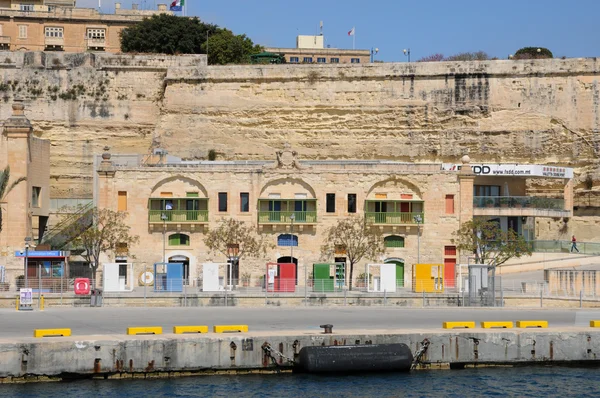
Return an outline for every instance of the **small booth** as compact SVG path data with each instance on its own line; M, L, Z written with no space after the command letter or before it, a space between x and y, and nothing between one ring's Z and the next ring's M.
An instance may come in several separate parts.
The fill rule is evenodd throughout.
M132 263L105 263L103 266L103 288L104 292L129 292L133 291L134 274Z
M266 288L268 292L295 292L296 280L296 265L293 263L266 263L266 273L267 281Z
M215 292L222 291L225 289L225 285L224 278L219 274L220 267L228 266L228 263L202 263L202 292Z
M383 264L366 264L365 268L366 278L368 282L367 289L368 292L396 292L396 287L397 283L396 278L396 264L392 263L385 263Z
M154 291L159 292L183 292L183 263L154 263L154 270L155 280L154 287Z
M413 292L429 292L442 293L444 290L444 282L443 278L444 272L444 264L415 264L413 268Z
M313 264L313 291L318 292L333 292L335 288L341 289L345 286L346 263L327 263Z
M67 278L69 274L67 259L70 253L67 251L44 251L29 250L25 251L15 251L15 257L26 259L27 279L27 286L18 286L24 288L31 288L34 293L46 293L59 292L65 289L68 283Z

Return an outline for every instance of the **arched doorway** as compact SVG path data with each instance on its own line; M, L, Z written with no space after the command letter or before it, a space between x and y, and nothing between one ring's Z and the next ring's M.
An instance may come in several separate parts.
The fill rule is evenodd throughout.
M291 263L295 264L295 285L298 285L298 262L297 258L288 256L284 257L281 257L277 259L277 263Z
M400 258L389 258L384 261L385 264L391 263L396 265L396 287L404 287L404 260Z
M184 283L185 285L189 285L189 278L190 262L188 257L181 255L175 255L173 256L168 258L168 262L171 263L182 263L183 265L183 273Z

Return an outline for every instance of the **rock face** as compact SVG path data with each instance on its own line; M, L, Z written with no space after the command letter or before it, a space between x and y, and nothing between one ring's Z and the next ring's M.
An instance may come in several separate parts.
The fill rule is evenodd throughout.
M0 52L1 95L0 114L2 121L9 116L11 98L20 97L27 101L28 116L34 125L35 134L51 140L52 198L92 197L92 155L101 153L105 145L111 146L111 152L147 154L154 148L163 148L173 155L193 159L207 158L210 150L216 151L219 159L268 159L287 142L307 159L391 159L401 161L454 161L468 152L473 162L514 162L571 165L581 174L596 170L600 147L600 113L599 60L593 59L368 64L358 65L279 65L207 67L205 56L122 56L90 54L21 53Z

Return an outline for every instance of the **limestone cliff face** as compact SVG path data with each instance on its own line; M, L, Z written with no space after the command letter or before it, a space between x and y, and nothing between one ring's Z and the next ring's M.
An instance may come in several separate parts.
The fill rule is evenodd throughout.
M596 169L600 142L600 62L596 59L375 64L355 65L282 65L206 67L205 57L121 56L89 54L16 53L0 52L0 73L4 82L0 87L0 118L8 117L12 96L27 99L27 116L34 124L36 134L52 141L51 157L52 197L91 197L92 157L108 145L113 153L149 153L152 148L162 147L174 155L186 158L205 158L209 150L215 149L222 159L268 159L288 141L303 159L370 158L415 161L455 161L467 151L475 162L528 162L570 165L582 172Z

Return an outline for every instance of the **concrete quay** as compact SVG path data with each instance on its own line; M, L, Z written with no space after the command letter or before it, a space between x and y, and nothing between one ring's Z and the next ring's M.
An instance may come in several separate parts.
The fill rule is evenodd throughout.
M329 334L313 330L296 330L273 332L256 332L228 334L172 334L135 336L117 335L98 335L40 338L0 339L0 382L4 383L84 378L131 378L170 377L200 374L291 371L292 363L276 355L274 362L263 349L266 343L289 359L296 359L301 348L306 346L405 343L416 353L425 339L431 341L421 366L427 368L461 368L465 366L524 365L562 365L566 364L600 366L600 328L562 327L543 329L456 329L336 330Z

